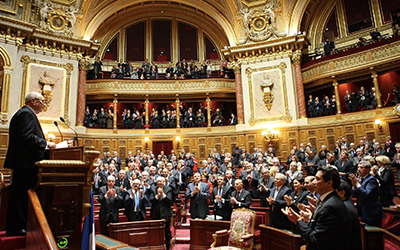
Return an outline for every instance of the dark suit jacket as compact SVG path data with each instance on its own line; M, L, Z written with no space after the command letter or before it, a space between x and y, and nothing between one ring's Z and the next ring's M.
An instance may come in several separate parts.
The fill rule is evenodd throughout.
M240 194L241 195L237 196L237 190L235 190L231 193L231 197L235 197L238 202L240 202L240 204L232 204L233 209L245 207L246 208L250 208L251 203L252 199L251 194L250 192L244 189L242 189Z
M377 180L372 175L367 175L367 177L361 182L361 186L354 190L352 187L352 196L357 198L357 209L359 216L361 216L363 222L367 222L363 218L364 216L368 220L375 220L382 219L383 211L381 204L378 197L379 195L379 186Z
M392 169L389 167L385 167L380 176L378 173L375 177L379 182L380 184L379 195L380 193L380 200L383 207L389 207L390 205L394 205L392 200L395 195L396 197L396 191L394 181L394 175Z
M230 181L230 183L226 178L225 180L225 184L227 187L228 185L230 189L230 193L231 193L235 190L234 185L235 179L236 181L235 177L232 177Z
M270 191L270 189L274 187L275 185L274 181L274 177L270 176L267 181L262 177L259 180L257 189L260 193L260 206L263 207L269 207L269 203L265 200L269 197ZM261 183L263 183L265 187L269 188L268 189L268 191L266 191L261 187Z
M179 186L180 191L184 191L186 188L188 184L188 174L186 170L188 168L183 168L181 172L181 179L182 183L179 182L179 172L180 171L174 170L173 174L178 188ZM178 192L179 194L179 191Z
M166 195L165 198L159 196L156 200L158 186L155 186L151 187L150 198L150 202L152 203L151 210L151 220L164 219L165 221L169 221L172 215L171 206L173 201L172 200L172 189L169 187L164 185L163 190L164 194Z
M100 206L99 219L102 221L107 221L110 213L112 214L114 221L118 221L119 217L118 212L119 214L119 205L123 198L122 194L119 188L120 187L114 186L115 192L117 196L116 197L112 196L111 196L106 199L105 197L107 193L108 189L108 186L104 186L100 188L98 198L98 202L102 205Z
M252 174L251 189L252 198L259 198L260 195L257 188L258 186L258 180L260 179L260 175L258 171L254 170L253 169ZM250 186L249 185L249 181L247 178L249 173L246 171L241 170L241 180L242 178L244 188L249 191Z
M126 189L128 190L131 189L130 181L129 180L124 178L122 181L119 179L118 178L115 182L115 186L120 187L121 185Z
M34 111L29 106L25 106L18 110L11 120L9 131L9 146L4 164L4 168L14 169L18 168L22 169L26 168L33 169L37 169L36 162L41 160L44 158L44 154L47 143L44 137L41 126Z
M357 250L361 250L362 248L361 232L360 227L360 223L358 215L353 203L352 199L347 199L349 200L344 201L344 203L349 212L351 220L352 229L351 232L351 237L350 235L351 240L350 245L351 243L351 249Z
M307 200L308 193L306 189L304 189L298 194L300 195L296 195L297 193L297 191L296 190L292 191L290 195L292 199L293 202L291 206L294 211L299 212L299 210L297 206L301 203L305 205L309 204L308 203L308 198Z
M222 189L222 193L221 196L223 200L224 198L224 202L221 202L221 207L219 207L219 203L215 200L215 196L218 195L218 186L215 187L212 192L211 199L211 204L213 204L215 209L215 213L223 217L223 220L230 220L230 218L232 210L230 202L230 198L231 192L230 194L230 189L228 186L224 185Z
M352 173L354 173L354 166L352 161L348 160L345 161L343 165L341 160L338 160L336 165L338 169L339 172L343 172L347 174L345 176L341 176L342 179L351 185L351 182L349 178L347 177Z
M307 250L318 250L322 249L331 250L350 250L351 222L349 213L342 201L335 191L333 191L320 203L309 224L303 221L297 221L297 226L300 231L303 238L307 243Z
M291 229L291 224L287 216L282 213L281 209L286 207L288 205L287 204L284 198L285 195L290 195L291 190L287 187L283 185L276 196L275 201L272 205L271 203L270 220L270 225L280 229ZM270 194L269 197L274 197L276 190L277 192L277 187L275 186L270 190Z
M192 196L192 193L194 189L195 185L195 183L190 183L187 190L186 195L186 199L190 199L191 203L190 204L190 209L191 217L194 218L200 218L204 219L209 214L208 201L209 197L210 199L210 188L208 184L206 183L200 182L200 193L197 193Z
M133 196L133 200L130 196L132 195L132 189L128 190L127 191L125 197L125 207L124 214L128 219L130 221L136 221L137 219L134 213L134 210L136 206L135 197L136 196ZM146 216L146 208L145 204L147 201L147 199L143 193L143 197L139 198L139 206L140 212L144 219Z

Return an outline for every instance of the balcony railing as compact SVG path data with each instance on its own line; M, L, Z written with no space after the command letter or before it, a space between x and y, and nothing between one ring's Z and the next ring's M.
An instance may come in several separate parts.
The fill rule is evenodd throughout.
M177 80L131 80L109 79L88 80L86 86L86 95L111 94L125 94L132 93L137 94L154 94L154 91L161 92L164 94L179 94L202 93L235 93L236 89L235 84L235 79L216 78L210 79L207 78L203 79Z

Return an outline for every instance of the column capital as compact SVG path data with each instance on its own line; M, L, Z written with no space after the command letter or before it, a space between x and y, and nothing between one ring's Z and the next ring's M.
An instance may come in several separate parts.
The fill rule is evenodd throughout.
M296 51L294 54L293 53L291 58L294 65L302 63L301 62L301 53L300 51Z
M80 59L79 62L79 70L82 70L87 71L89 67L90 63L88 60L84 59Z
M241 72L241 63L237 62L236 62L231 65L233 65L234 73L236 74L240 74Z

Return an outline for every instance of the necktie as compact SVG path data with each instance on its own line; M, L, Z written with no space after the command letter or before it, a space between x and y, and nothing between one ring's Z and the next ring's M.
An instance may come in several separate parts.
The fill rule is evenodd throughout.
M139 201L140 203L139 196L139 192L138 190L135 194L135 210L138 211L139 211Z
M182 182L181 172L179 170L179 183L183 183Z
M222 193L222 189L220 186L218 194L220 197ZM220 201L218 201L218 205L221 209L222 206L222 202Z

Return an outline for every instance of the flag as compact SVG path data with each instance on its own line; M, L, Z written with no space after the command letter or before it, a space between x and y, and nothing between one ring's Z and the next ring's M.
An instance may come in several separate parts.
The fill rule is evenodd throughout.
M92 189L90 193L91 201L91 206L89 214L85 217L84 224L82 231L82 236L81 249L84 250L95 250L95 226L94 221L93 196Z

